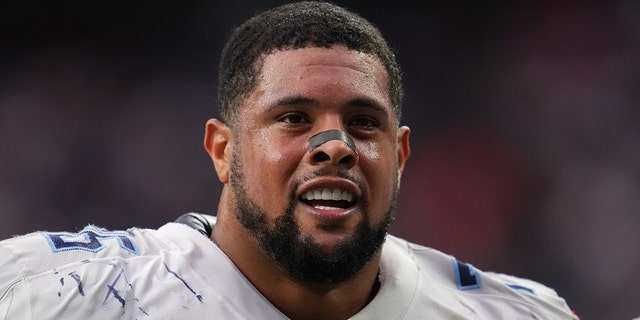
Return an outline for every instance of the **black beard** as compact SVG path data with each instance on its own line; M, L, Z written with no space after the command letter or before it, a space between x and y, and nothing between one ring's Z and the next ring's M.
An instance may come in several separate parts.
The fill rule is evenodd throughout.
M370 227L368 212L368 202L366 198L361 199L359 204L363 210L363 220L359 223L353 236L342 240L339 244L330 250L325 250L309 236L302 236L300 229L295 220L293 209L298 201L293 190L289 195L290 201L283 214L274 220L274 228L270 231L265 212L249 196L245 187L246 183L243 173L241 164L235 159L239 158L233 155L231 169L231 187L237 202L237 217L239 221L257 240L259 244L278 266L291 276L296 281L302 284L312 286L321 286L337 284L354 277L373 257L383 244L397 205L397 184L384 219L379 223Z

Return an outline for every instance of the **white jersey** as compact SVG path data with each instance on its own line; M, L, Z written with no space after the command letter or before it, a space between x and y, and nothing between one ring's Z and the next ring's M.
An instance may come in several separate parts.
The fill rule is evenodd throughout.
M0 242L0 319L278 319L287 318L253 287L233 263L212 241L188 226L170 222L157 230L132 228L126 231L110 231L90 225L78 233L38 232ZM351 319L576 319L564 301L552 290L537 283L509 276L480 271L438 251L411 243L389 235L383 247L380 271L381 288L373 300Z

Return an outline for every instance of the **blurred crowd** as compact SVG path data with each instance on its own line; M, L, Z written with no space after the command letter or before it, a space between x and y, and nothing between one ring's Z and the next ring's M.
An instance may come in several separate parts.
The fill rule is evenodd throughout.
M396 52L404 71L406 95L403 122L412 128L412 154L402 181L399 208L392 232L413 241L437 248L480 267L535 279L555 288L584 319L628 319L640 315L637 271L640 267L640 32L640 3L633 1L567 2L495 2L476 4L405 5L351 0L335 2L360 12L379 26ZM231 28L260 9L270 7L281 1L243 1L130 4L44 3L40 6L15 5L1 12L0 79L0 239L37 230L76 230L89 223L115 230L135 226L156 228L188 211L214 213L220 186L202 144L205 120L215 115L217 57Z

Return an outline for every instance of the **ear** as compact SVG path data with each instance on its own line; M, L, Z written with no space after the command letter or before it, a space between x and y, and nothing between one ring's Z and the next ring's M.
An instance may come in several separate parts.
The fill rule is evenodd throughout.
M204 142L204 146L211 158L219 179L223 183L228 183L230 174L231 150L233 143L233 137L230 128L223 122L216 119L209 119L206 124L206 130Z
M400 180L405 164L408 159L410 155L410 145L409 140L410 132L410 128L406 126L402 126L397 129L397 136L398 142L397 140L398 163L398 180ZM400 181L397 182L400 183Z

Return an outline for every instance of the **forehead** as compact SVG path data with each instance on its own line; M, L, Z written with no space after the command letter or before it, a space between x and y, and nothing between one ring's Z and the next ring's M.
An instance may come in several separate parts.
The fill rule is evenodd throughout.
M348 49L343 46L336 46L329 48L310 47L288 50L278 50L263 57L261 72L259 76L257 92L261 95L273 95L288 96L327 93L347 93L353 95L359 95L376 100L381 104L391 106L388 87L388 75L385 68L376 56Z
M263 75L272 72L285 71L292 67L311 67L315 66L320 67L326 67L347 68L356 71L372 75L381 76L386 78L387 74L382 64L376 56L370 54L352 50L340 45L337 45L330 48L306 47L297 49L281 50L277 50L265 56L263 61L262 70Z

